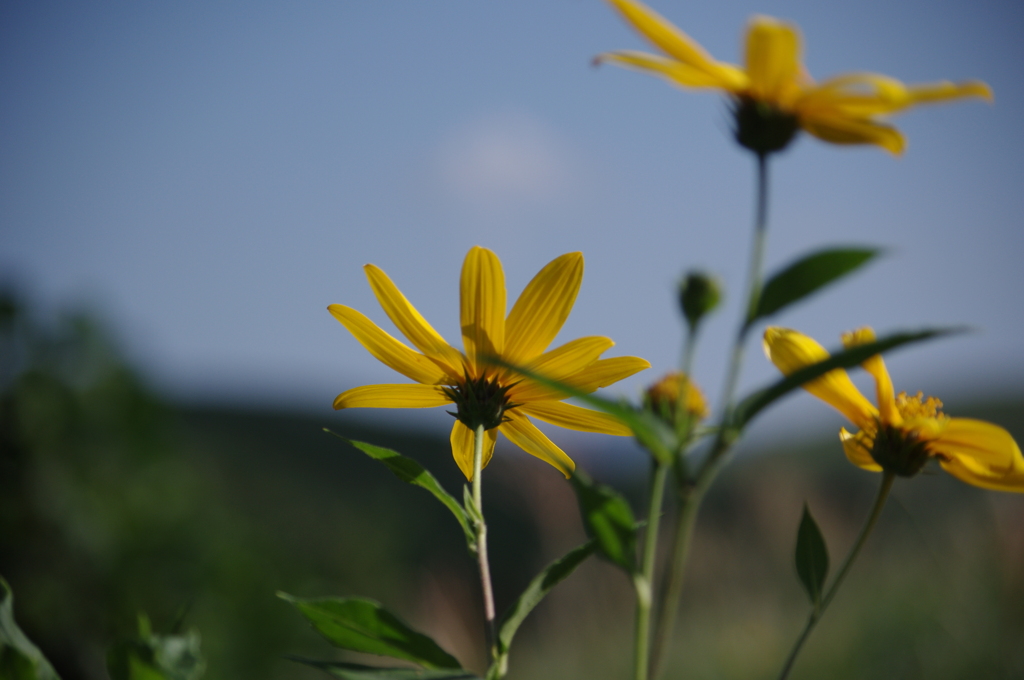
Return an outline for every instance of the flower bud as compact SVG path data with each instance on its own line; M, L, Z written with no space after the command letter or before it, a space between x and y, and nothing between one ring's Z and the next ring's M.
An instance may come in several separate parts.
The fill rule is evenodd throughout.
M668 422L675 422L681 388L686 387L685 413L696 420L704 420L708 415L708 408L703 394L693 381L686 374L679 372L669 372L661 380L649 387L645 393L644 400L645 407L653 412Z
M691 330L695 331L697 326L704 316L713 311L719 305L721 298L720 287L713 277L703 272L691 271L679 285L679 302L684 316Z

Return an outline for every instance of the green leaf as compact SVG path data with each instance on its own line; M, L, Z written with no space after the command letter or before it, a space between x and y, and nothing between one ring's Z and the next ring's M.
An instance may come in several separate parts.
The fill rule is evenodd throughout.
M143 613L139 617L139 631L137 637L117 642L107 652L107 670L112 680L199 680L205 672L205 661L200 651L200 637L198 631L192 630L184 634L166 635L154 635L147 617Z
M514 636L522 622L553 588L567 577L597 549L596 541L592 540L574 549L561 558L552 562L539 573L503 615L498 625L498 646L499 654L507 654Z
M801 520L798 530L795 554L795 562L798 575L815 608L821 603L824 585L828 574L829 566L829 558L826 543L818 526L805 503Z
M25 635L16 624L13 613L13 593L7 582L0 576L0 680L59 680L59 676L37 647Z
M757 319L768 316L789 305L815 292L819 289L859 268L880 253L879 249L865 248L824 249L823 250L803 257L769 279L762 289L757 308L753 310L747 321L748 325Z
M324 431L339 438L365 453L372 458L381 462L399 479L410 484L421 487L429 492L450 510L463 529L469 550L475 554L476 550L476 538L465 511L455 498L446 491L432 474L417 462L390 449L346 438L324 427Z
M775 383L746 397L737 407L730 425L740 430L761 411L775 401L792 391L832 370L839 368L849 368L859 365L872 356L904 345L962 332L964 328L951 328L949 329L933 329L910 333L896 333L873 342L848 349L833 355L821 362L807 366L779 380Z
M585 527L589 536L596 542L598 552L605 558L621 567L631 575L636 573L636 523L631 509L625 498L609 486L595 483L581 471L577 470L571 479L573 487L576 492Z
M340 648L412 661L427 668L461 669L459 662L427 636L414 630L375 601L361 598L298 598L279 591L279 597L295 605L320 633L333 644Z
M517 372L537 382L583 402L599 411L609 414L618 419L631 429L639 442L646 449L662 464L670 464L673 458L672 452L675 447L675 434L669 426L649 411L636 408L624 400L616 401L603 398L581 390L567 383L551 379L525 368L508 363L498 357L485 357L485 361Z
M288 659L317 668L343 680L480 680L478 676L463 670L437 670L398 668L383 668L343 662L330 662L313 660L295 656L287 655Z

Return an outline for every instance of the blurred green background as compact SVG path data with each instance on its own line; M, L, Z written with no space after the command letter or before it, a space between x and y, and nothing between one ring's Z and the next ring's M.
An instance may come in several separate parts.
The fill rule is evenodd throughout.
M155 396L96 319L78 311L41 319L10 292L0 302L0 423L0 572L13 587L17 620L66 680L105 678L104 653L112 642L134 632L137 612L147 611L157 629L170 627L179 615L200 631L210 679L313 678L321 674L282 658L286 653L341 659L274 591L303 595L360 595L375 598L436 639L471 668L482 668L479 587L458 526L444 508L344 443L322 432L323 425L339 429L329 411L308 415L172 405ZM866 552L798 662L793 678L1022 678L1024 669L1024 497L975 489L938 472L900 481ZM878 478L848 466L836 440L765 452L752 443L715 486L700 519L689 584L667 678L773 678L802 624L808 606L790 557L805 499L824 530L835 564L841 560L870 504ZM615 678L629 676L632 591L620 572L593 559L556 590L528 621L513 650L510 678ZM585 539L570 486L548 466L524 455L497 455L484 480L498 608L506 607L541 566ZM397 449L425 464L455 495L462 481L442 436L368 424L344 427L342 434ZM592 468L593 475L625 491L639 510L644 482L639 450L623 439L620 455L635 464ZM1022 402L946 405L958 415L990 418L1024 441Z

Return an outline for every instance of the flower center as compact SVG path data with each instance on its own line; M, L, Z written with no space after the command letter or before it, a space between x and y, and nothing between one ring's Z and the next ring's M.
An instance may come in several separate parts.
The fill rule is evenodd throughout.
M886 471L905 477L911 477L917 474L924 466L930 455L928 448L928 440L920 439L917 433L909 431L890 425L881 425L875 434L870 454L873 459Z
M770 103L747 96L741 96L734 100L733 111L735 119L734 135L738 143L762 156L784 149L792 140L799 129L799 122L796 116L778 108Z
M942 402L934 397L926 397L920 392L911 397L902 391L896 398L896 408L905 424L899 426L888 424L879 424L870 452L871 456L884 470L906 477L914 476L919 472L933 453L928 449L930 440L921 437L919 433L913 429L913 421L925 419L932 420L947 420L948 416L941 412Z
M519 405L510 402L507 393L516 383L501 385L496 378L485 375L472 379L467 372L462 382L454 386L442 388L446 395L453 401L457 408L456 412L448 412L472 430L481 425L487 430L493 429L506 421L505 412Z

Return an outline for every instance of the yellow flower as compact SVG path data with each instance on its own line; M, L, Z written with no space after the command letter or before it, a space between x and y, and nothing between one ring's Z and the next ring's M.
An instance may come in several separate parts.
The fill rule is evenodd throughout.
M708 415L708 407L703 394L697 385L682 372L675 371L668 373L660 380L648 388L645 393L645 403L657 414L670 420L674 418L678 404L681 386L686 385L685 411L697 420L704 420Z
M574 340L551 350L546 350L566 320L575 301L583 275L582 253L566 253L546 265L529 283L506 317L506 289L501 263L492 251L476 246L469 251L462 267L460 289L460 318L465 354L447 343L415 309L382 270L371 264L364 267L373 292L387 315L419 353L387 333L359 312L343 305L330 305L328 309L374 357L419 384L370 385L346 390L334 400L334 409L359 407L422 408L454 403L459 407L451 437L454 459L468 480L473 476L473 430L478 423L486 426L483 466L490 460L499 430L514 444L569 476L575 468L573 461L529 420L528 416L569 429L623 436L632 435L630 429L611 416L562 402L562 393L485 361L489 356L522 367L590 393L651 366L647 361L637 357L599 358L615 343L607 337L591 336Z
M954 84L947 81L921 85L907 85L890 77L869 73L854 73L837 76L816 85L801 62L801 39L796 26L769 17L755 16L748 26L744 67L716 61L698 44L648 7L634 0L609 0L627 21L666 56L627 51L602 54L596 59L660 75L679 86L722 90L736 102L739 142L757 151L768 152L783 148L799 127L827 142L842 144L876 144L896 154L901 153L906 143L898 129L879 121L878 117L898 113L915 105L974 96L992 101L992 93L988 86L978 80ZM745 123L764 123L754 136L767 133L775 147L759 149L743 141Z
M1024 459L1016 442L1005 429L983 421L949 417L941 412L942 403L935 398L903 393L896 395L889 375L881 356L875 355L861 365L875 380L878 407L873 406L855 387L844 370L836 369L803 386L807 391L837 409L861 430L854 434L842 428L840 436L846 454L850 461L862 468L873 471L887 470L903 476L912 476L931 458L936 458L945 470L962 481L988 489L1024 492ZM830 355L818 342L796 331L777 327L769 327L763 336L766 355L782 373L788 375L804 367L827 359ZM875 334L869 327L843 334L843 343L847 348L875 341Z

